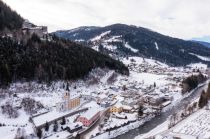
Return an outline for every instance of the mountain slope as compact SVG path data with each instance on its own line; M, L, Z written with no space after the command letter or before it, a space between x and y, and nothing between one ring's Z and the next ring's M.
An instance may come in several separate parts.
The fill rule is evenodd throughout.
M47 39L40 39L36 34L28 35L23 35L22 30L20 30L22 26L23 20L17 13L13 11L4 3L0 0L0 86L7 86L9 83L24 80L28 81L35 80L49 82L57 80L72 80L82 78L88 74L91 70L98 67L101 68L107 68L112 69L120 73L128 75L129 71L127 67L122 63L109 57L109 56L102 54L91 49L78 44L68 40L60 39L54 36L47 36ZM15 35L7 35L15 32L19 32Z
M22 26L23 20L20 15L19 15L14 11L12 11L10 7L8 7L5 3L0 0L0 31L5 30L9 29L8 30L20 29Z
M69 41L61 40L54 38L54 40L49 42L49 41L44 42L39 40L40 39L33 35L26 45L17 43L9 38L0 38L0 85L6 85L12 81L27 80L51 81L58 80L68 80L82 78L87 74L94 68L100 67L101 68L108 68L113 69L120 73L125 74L129 74L128 68L118 61L114 60L107 56L99 53L91 49L77 44Z
M102 27L83 27L71 30L65 31L58 31L54 33L58 36L68 39L85 43L95 49L104 53L107 53L117 57L120 56L130 56L128 55L137 56L141 56L150 58L151 57L155 59L166 63L172 65L177 66L191 64L189 63L202 62L208 64L210 61L201 59L199 56L208 57L210 56L210 49L205 47L201 44L195 42L187 41L163 35L145 28L133 26L130 26L122 24L115 24L110 26Z
M194 41L201 44L205 46L210 48L210 43L206 42L198 41Z

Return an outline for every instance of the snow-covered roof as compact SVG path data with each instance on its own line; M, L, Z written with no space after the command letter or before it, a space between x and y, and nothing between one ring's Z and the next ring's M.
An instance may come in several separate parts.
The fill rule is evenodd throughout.
M126 118L126 116L121 114L115 113L114 114L115 116L119 118Z
M122 105L123 109L130 110L133 108L127 105Z
M117 102L114 106L118 108L122 107L123 105L119 102Z
M91 108L88 110L79 117L84 117L88 119L89 120L99 112L101 111L96 108Z
M104 94L100 94L98 97L101 99L107 98L107 95L103 93Z
M84 107L89 108L93 108L94 107L95 108L99 108L100 107L97 103L96 101L92 101L88 103L83 106Z

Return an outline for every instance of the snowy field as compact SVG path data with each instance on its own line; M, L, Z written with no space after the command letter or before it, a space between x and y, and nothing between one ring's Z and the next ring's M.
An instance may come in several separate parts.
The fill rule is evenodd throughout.
M210 110L206 110L202 109L203 110L200 110L185 120L181 122L171 130L173 131L171 132L175 133L188 135L198 137L209 138L210 136Z

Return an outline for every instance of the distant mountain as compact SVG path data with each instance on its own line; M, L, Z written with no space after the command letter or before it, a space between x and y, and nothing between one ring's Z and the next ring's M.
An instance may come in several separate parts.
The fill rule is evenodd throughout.
M23 20L24 21L20 15L19 15L3 2L0 0L0 31L6 30L10 30L19 29L22 27Z
M205 46L210 48L210 43L201 41L193 41L199 43Z
M63 38L68 39L82 43L98 51L111 55L116 58L123 56L123 57L130 56L140 56L149 58L153 58L162 62L166 62L168 64L176 66L186 65L191 63L202 62L208 64L210 63L209 57L210 55L210 48L205 47L204 48L202 44L195 42L182 40L180 39L169 37L145 28L130 25L120 24L109 25L111 26L101 27L82 27L70 30L62 30L53 33L56 35Z

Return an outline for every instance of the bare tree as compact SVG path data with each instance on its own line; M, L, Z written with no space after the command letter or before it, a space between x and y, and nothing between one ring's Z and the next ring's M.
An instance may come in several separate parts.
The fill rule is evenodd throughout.
M36 111L42 108L43 108L43 106L40 102L36 102L34 99L30 98L23 98L22 102L21 103L21 104L26 112L29 114L37 113L36 112Z
M6 103L6 104L1 106L2 112L2 114L4 114L8 115L9 118L17 118L19 116L18 112L15 108L14 109L10 103Z

